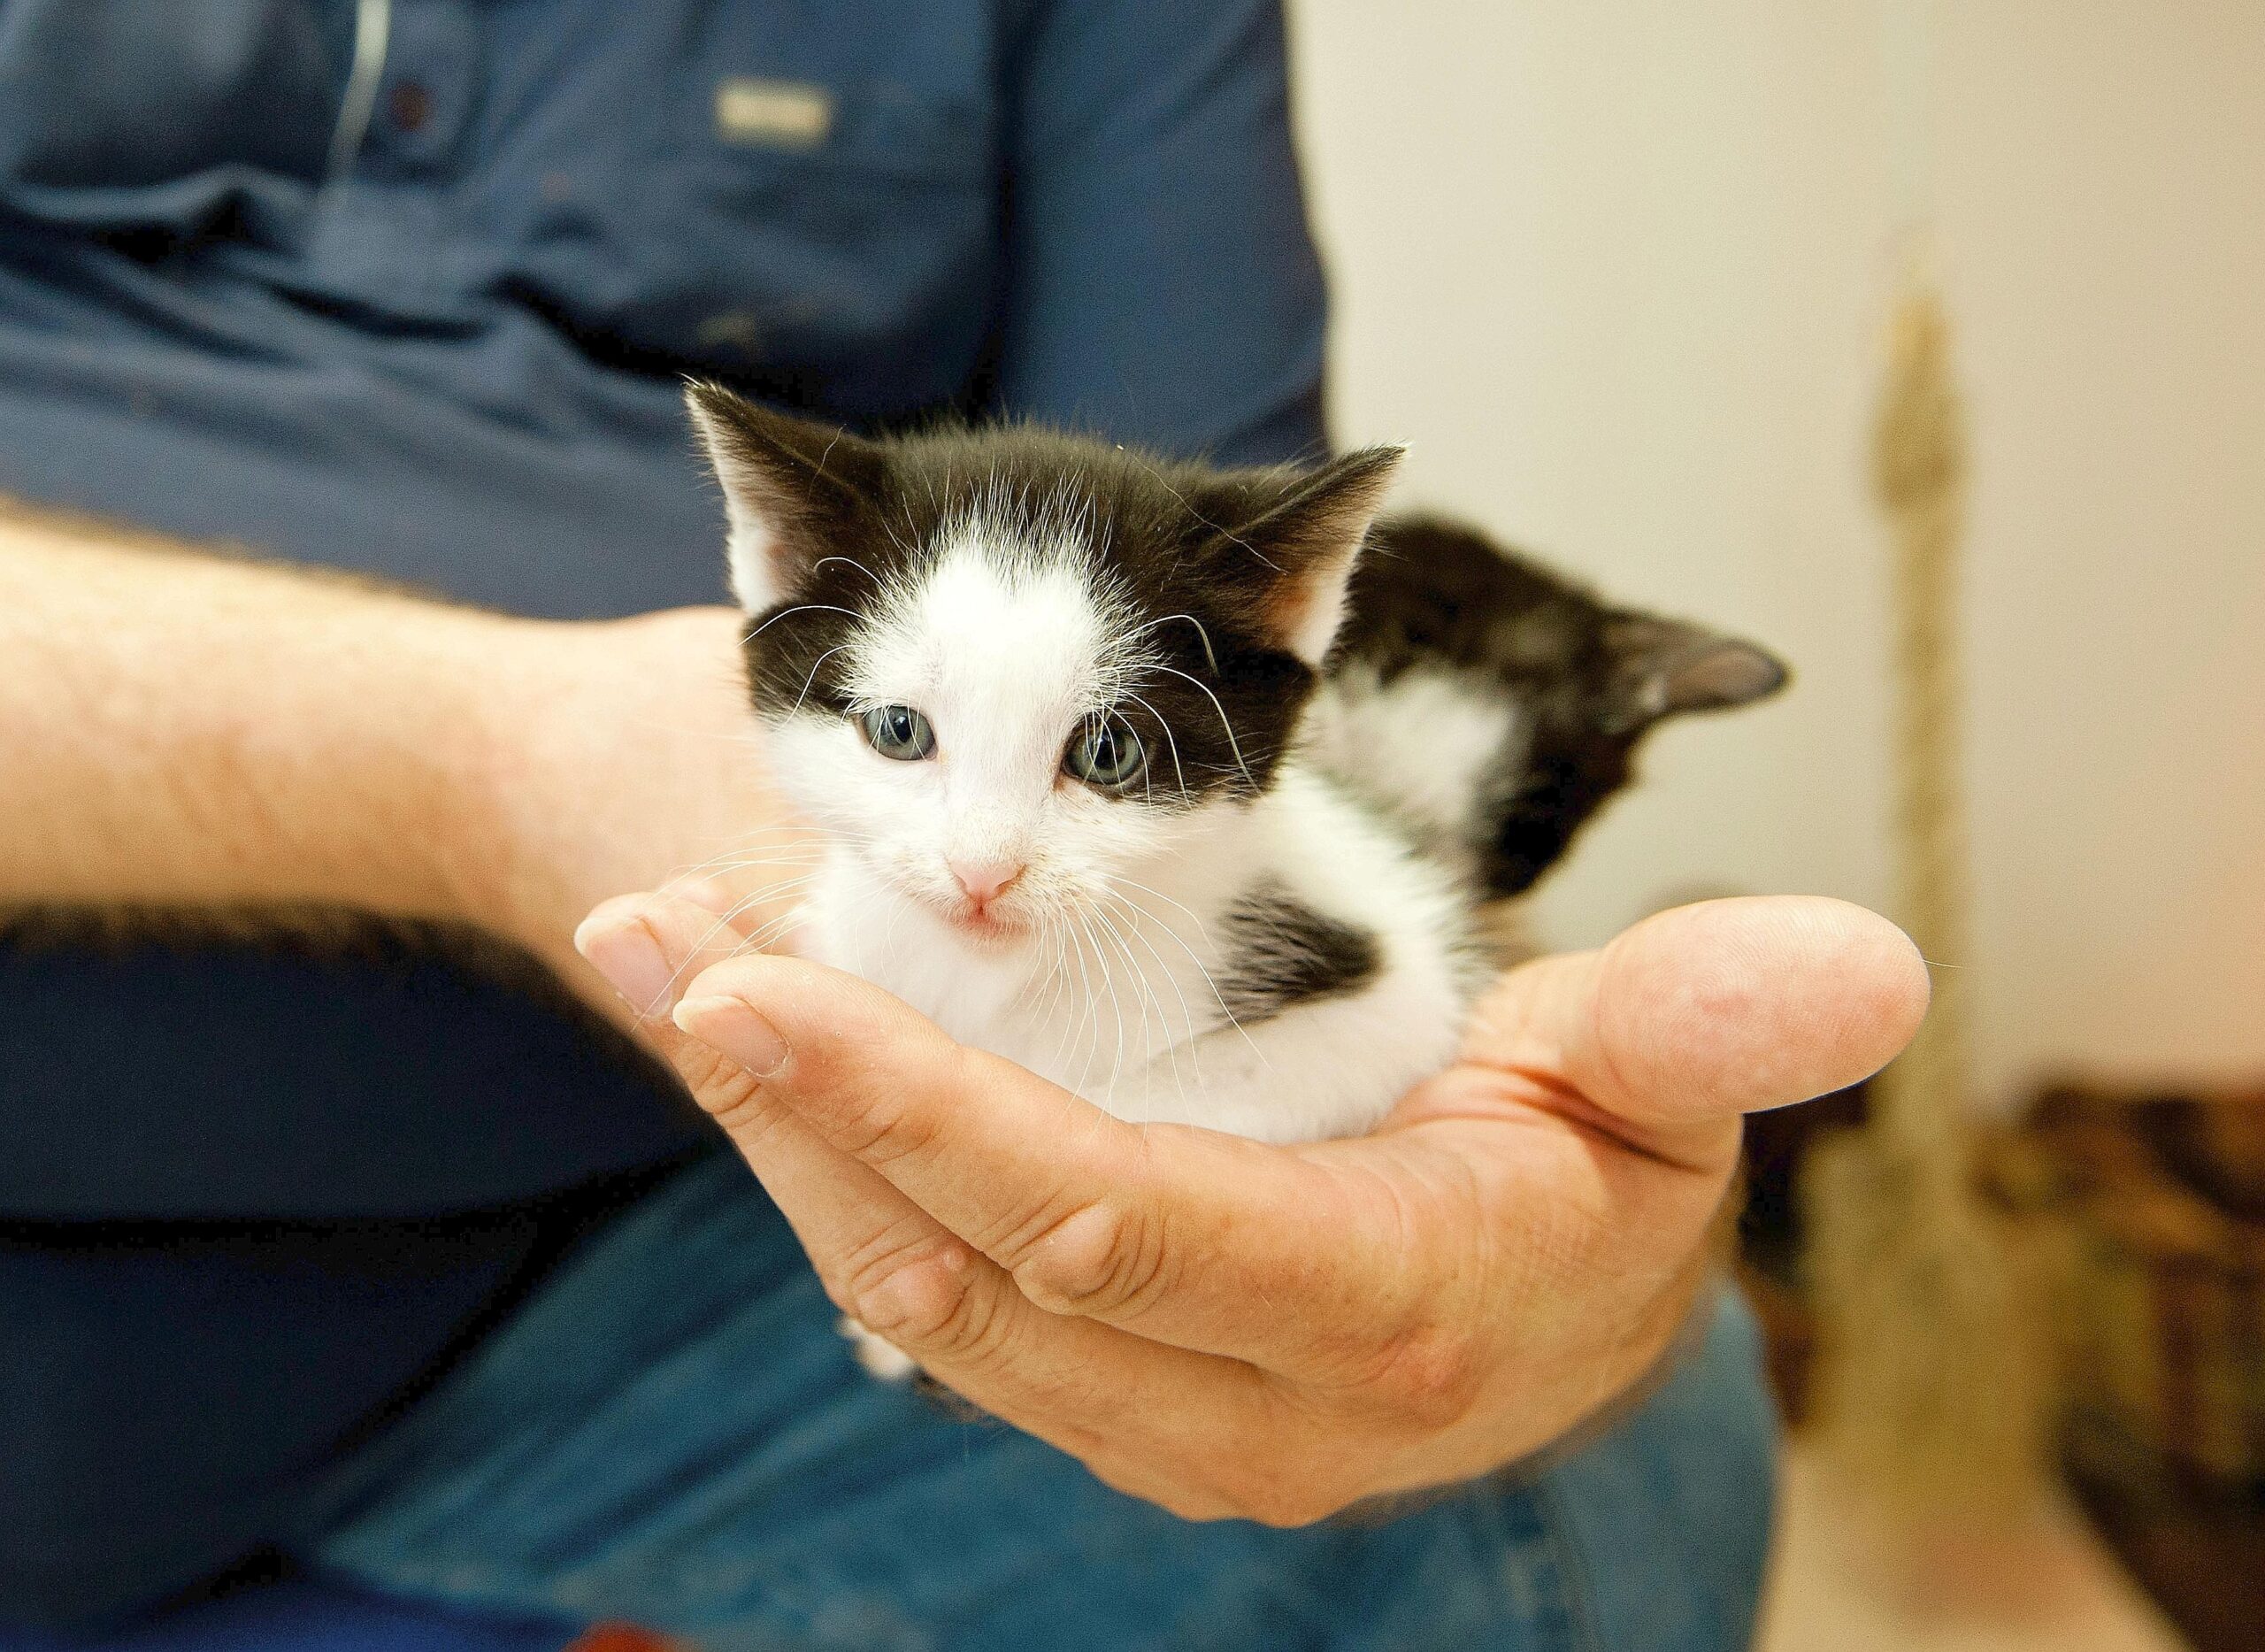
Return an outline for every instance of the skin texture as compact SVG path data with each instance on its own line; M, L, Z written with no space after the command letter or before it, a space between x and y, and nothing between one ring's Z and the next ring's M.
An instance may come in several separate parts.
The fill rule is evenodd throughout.
M754 918L782 910L767 898L800 835L764 783L741 674L736 611L701 607L592 625L536 622L443 605L331 576L198 552L195 549L0 502L0 759L9 798L0 815L0 906L145 906L213 912L298 903L478 925L533 952L604 1011L619 1012L619 999L572 950L572 929L600 898L701 868L756 898Z
M1600 951L1541 959L1505 975L1482 1003L1459 1064L1410 1093L1378 1133L1358 1140L1275 1148L1187 1126L1125 1125L1007 1062L957 1045L898 1002L856 979L785 957L730 955L717 891L696 887L615 899L591 914L578 944L622 993L792 1221L835 1302L975 1403L1072 1453L1108 1483L1189 1518L1306 1524L1370 1497L1463 1479L1530 1456L1601 1412L1655 1367L1685 1321L1706 1272L1707 1234L1735 1167L1742 1114L1842 1087L1882 1065L1914 1033L1928 998L1924 967L1902 934L1862 908L1793 896L1706 903L1654 917Z

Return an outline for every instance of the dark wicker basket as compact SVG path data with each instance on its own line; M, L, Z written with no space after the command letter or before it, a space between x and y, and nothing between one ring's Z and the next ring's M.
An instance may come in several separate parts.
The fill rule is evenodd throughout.
M2244 1500L2265 1498L2265 1092L2202 1097L2062 1087L2044 1093L2019 1122L1989 1140L1982 1164L1987 1188L2018 1220L2054 1279L2069 1448L2085 1470L2129 1483L2169 1478L2184 1489Z

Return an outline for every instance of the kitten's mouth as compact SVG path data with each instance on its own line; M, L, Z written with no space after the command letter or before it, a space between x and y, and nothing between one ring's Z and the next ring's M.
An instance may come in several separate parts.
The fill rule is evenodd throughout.
M1012 916L1002 913L994 907L962 903L957 908L948 912L947 917L962 934L972 939L994 944L999 944L1020 939L1028 933L1028 926Z
M1035 930L1035 924L1022 911L1003 909L997 900L979 903L963 895L947 895L933 889L917 888L907 891L915 902L948 925L961 939L988 946L1002 946L1027 938Z

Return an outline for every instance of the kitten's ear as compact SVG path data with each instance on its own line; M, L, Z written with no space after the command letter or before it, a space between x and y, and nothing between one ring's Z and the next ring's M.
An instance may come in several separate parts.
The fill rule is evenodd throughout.
M1344 617L1348 580L1361 549L1403 456L1404 448L1387 446L1357 449L1293 482L1257 515L1221 535L1221 547L1257 560L1264 589L1258 612L1264 627L1279 644L1317 668L1327 653Z
M1607 622L1603 637L1615 660L1603 714L1606 733L1634 735L1662 719L1685 713L1729 709L1758 701L1777 692L1790 680L1787 669L1777 658L1754 644L1692 624L1635 613L1619 613Z
M744 609L755 614L773 606L797 590L818 560L841 546L878 503L887 469L887 457L878 446L849 433L764 407L720 386L695 380L686 386L687 405L725 495L729 531L728 551L731 588Z

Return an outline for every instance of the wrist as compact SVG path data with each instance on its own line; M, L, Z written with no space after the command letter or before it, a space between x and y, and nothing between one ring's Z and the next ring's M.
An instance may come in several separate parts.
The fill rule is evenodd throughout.
M566 690L572 646L562 634L582 627L482 614L464 616L437 644L436 678L441 689L435 738L443 767L426 866L441 916L476 926L531 949L547 918L551 893L548 847L536 827L544 810L538 798L557 785L541 744L545 705Z
M612 895L651 887L696 866L775 821L779 812L764 788L737 658L738 615L728 609L691 609L598 623L513 622L474 661L465 714L479 730L465 748L480 755L457 788L460 849L451 873L462 914L551 961L572 960L572 933L594 905Z
M580 811L575 795L575 762L561 728L603 718L606 712L588 702L591 640L603 627L557 621L504 621L465 635L453 674L453 717L465 734L456 745L456 767L449 785L449 825L437 847L437 868L451 914L538 954L553 953L559 926L573 929L573 830Z

